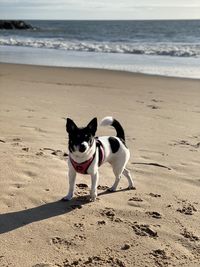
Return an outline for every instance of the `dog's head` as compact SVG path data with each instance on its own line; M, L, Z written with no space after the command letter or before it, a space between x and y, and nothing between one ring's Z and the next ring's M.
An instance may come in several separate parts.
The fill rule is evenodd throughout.
M79 155L84 155L84 153L87 153L92 146L97 128L97 118L92 119L86 127L83 127L79 128L71 119L67 118L66 129L67 133L68 131L69 139L69 151L72 153Z

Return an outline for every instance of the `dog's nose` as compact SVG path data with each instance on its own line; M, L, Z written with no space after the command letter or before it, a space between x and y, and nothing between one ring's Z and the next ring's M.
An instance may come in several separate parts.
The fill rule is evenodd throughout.
M86 148L87 147L83 144L82 143L79 147L79 151L82 153L85 152Z

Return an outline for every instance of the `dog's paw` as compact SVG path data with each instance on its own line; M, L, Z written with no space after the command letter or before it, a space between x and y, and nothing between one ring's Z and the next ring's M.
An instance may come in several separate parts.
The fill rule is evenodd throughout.
M111 187L106 190L109 192L115 192L116 190L116 188L115 187Z
M96 199L96 197L90 197L90 202L94 202Z
M61 201L70 201L72 198L72 196L66 196L62 198Z
M126 189L131 190L136 190L136 187L132 185L133 186L130 186Z
M91 193L90 196L90 201L93 202L95 201L97 197L97 193Z

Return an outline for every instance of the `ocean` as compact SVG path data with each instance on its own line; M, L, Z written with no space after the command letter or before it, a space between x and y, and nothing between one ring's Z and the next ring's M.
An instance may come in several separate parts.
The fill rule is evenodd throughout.
M119 70L158 75L193 78L200 78L200 20L154 21L36 21L26 21L35 28L31 30L0 30L0 62L55 66L94 68Z

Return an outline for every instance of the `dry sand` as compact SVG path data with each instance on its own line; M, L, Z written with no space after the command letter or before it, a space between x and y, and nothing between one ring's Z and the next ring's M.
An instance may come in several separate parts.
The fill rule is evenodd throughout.
M0 226L0 266L26 267L103 266L125 267L140 266L200 266L200 101L200 82L192 80L149 76L112 71L71 69L0 64ZM125 128L127 143L132 153L128 167L134 176L137 190L124 191L127 185L126 179L122 177L118 192L106 194L106 188L112 185L114 179L111 168L107 165L101 166L99 195L97 201L92 203L87 200L91 177L78 175L77 180L76 195L72 201L63 203L59 201L67 192L66 174L67 170L67 136L65 130L65 118L70 117L83 126L96 116L100 119L111 114L120 121ZM109 128L98 128L98 134L115 134L115 131Z

